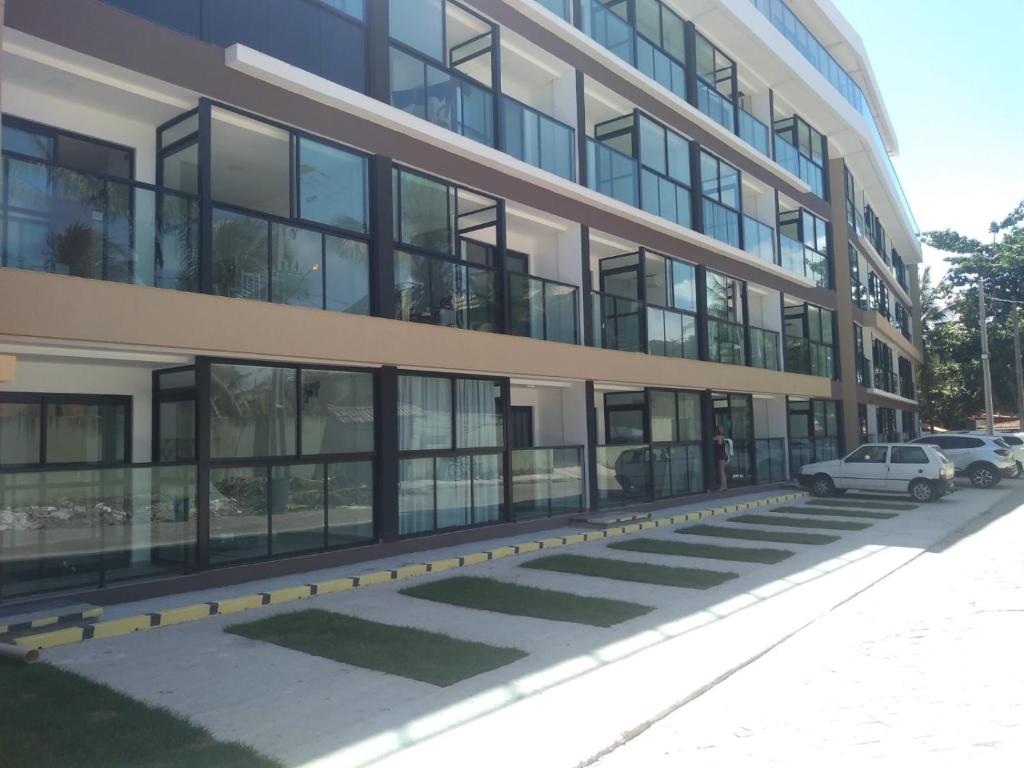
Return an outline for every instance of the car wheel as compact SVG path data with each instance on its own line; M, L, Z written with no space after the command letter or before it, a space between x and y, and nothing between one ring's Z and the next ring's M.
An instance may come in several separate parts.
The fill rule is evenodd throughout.
M997 469L994 465L982 462L974 465L968 470L968 475L973 486L985 489L995 486L999 480L999 473Z
M909 493L914 500L924 503L935 501L936 495L934 485L928 480L920 478L914 480L909 487Z
M811 488L812 494L818 497L827 497L832 495L835 490L834 484L830 477L823 474L814 477Z

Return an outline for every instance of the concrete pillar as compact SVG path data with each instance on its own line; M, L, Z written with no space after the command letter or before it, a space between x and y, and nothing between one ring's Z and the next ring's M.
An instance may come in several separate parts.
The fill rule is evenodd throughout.
M854 347L851 284L848 257L849 230L845 207L844 161L840 158L830 160L829 168L833 273L836 296L836 327L837 358L841 379L842 414L840 421L843 444L847 450L859 444L858 434L856 366Z

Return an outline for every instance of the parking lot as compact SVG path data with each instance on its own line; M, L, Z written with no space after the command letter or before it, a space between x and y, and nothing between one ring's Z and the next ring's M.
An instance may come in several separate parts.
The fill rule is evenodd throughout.
M47 651L47 660L144 701L158 704L207 728L221 741L241 741L289 765L474 765L485 759L490 765L576 765L610 748L625 732L659 717L899 568L995 504L1006 503L1019 486L1008 481L989 491L964 490L930 505L913 505L908 498L849 494L837 500L806 499L544 551L516 556L407 581L398 581L107 640L97 640ZM322 655L347 652L341 647L312 652L296 650L288 625L241 627L275 617L307 616L310 609L391 627L408 627L500 649L516 649L515 657L466 678L442 685ZM527 592L520 600L508 585L554 591L562 597ZM494 593L494 584L443 583L452 579L493 579L503 590ZM625 611L620 620L604 627L585 620L611 621L607 610ZM558 604L566 595L578 605L558 616ZM589 604L583 597L618 602Z

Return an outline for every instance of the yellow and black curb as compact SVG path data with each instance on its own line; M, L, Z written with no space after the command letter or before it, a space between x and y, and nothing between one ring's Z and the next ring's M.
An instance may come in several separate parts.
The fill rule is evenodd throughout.
M798 491L778 496L608 528L537 540L439 560L401 566L397 568L337 578L214 601L171 608L163 611L55 629L49 631L18 636L8 642L25 649L46 649L94 639L115 637L141 631L196 621L208 617L232 614L271 605L277 605L307 598L451 570L509 557L630 534L642 531L696 521L719 515L787 502L806 496L806 492ZM29 628L50 626L58 622L58 618L36 619ZM4 642L4 632L0 631L0 642ZM95 617L91 616L82 616L82 621ZM5 632L13 629L1 627Z

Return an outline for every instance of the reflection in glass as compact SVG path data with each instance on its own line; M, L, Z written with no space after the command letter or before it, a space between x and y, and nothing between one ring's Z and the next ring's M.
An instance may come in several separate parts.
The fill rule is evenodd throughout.
M313 369L302 369L302 451L304 455L352 452L372 452L374 445L374 416L373 377L371 373Z
M268 556L268 516L267 471L266 467L246 467L242 468L214 468L210 470L209 510L210 540L209 547L211 563L222 563Z
M327 464L327 524L328 546L335 546L371 540L374 534L373 505L373 463L369 461Z
M399 535L406 535L434 529L434 459L430 458L400 459L399 466Z
M36 464L40 461L41 418L41 406L37 403L0 403L0 466L9 465Z
M212 253L213 291L217 295L266 301L268 297L269 240L268 223L261 219L215 208L212 215L213 245Z
M212 364L211 370L211 455L215 458L232 458L287 455L296 452L296 386L295 369L246 365Z
M369 284L369 250L367 244L363 242L330 236L325 236L326 306L328 310L368 315L370 311Z
M323 308L323 240L320 232L276 224L271 225L271 257L272 261L271 284L271 294L273 302L315 308Z
M452 422L452 382L448 379L419 376L399 376L399 450L447 450L453 448Z
M365 158L302 136L298 139L298 196L299 214L301 218L338 228L360 232L367 232L367 162Z
M271 521L271 554L277 555L323 548L325 544L324 465L293 465L272 467L269 494Z
M92 403L51 403L47 405L46 444L45 463L123 463L128 461L125 442L126 406L122 404Z

